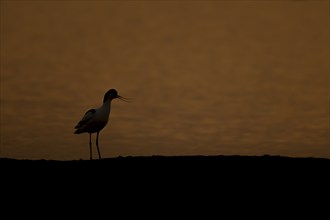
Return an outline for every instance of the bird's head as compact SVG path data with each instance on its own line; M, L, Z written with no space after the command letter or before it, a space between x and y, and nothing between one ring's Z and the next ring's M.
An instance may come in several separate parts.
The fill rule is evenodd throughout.
M106 102L107 100L111 100L110 101L117 98L123 101L124 101L128 102L129 101L125 98L117 94L119 93L114 89L110 89L104 96L104 98L103 102Z

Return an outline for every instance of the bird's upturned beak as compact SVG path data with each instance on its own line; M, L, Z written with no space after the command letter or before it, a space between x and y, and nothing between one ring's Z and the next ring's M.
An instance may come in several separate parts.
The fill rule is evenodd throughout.
M124 97L117 95L119 96L115 97L123 101L128 102L129 102L129 99L128 98L124 98Z

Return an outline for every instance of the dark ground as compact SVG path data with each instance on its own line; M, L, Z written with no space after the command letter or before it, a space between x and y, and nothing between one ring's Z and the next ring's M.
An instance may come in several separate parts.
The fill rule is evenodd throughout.
M248 210L243 212L244 216L267 213L267 216L280 216L284 213L292 212L293 216L310 214L314 217L319 216L324 217L329 215L330 159L314 158L295 158L276 156L176 156L170 157L158 156L148 157L127 157L109 158L91 161L87 160L61 161L49 160L20 160L5 158L0 158L2 199L9 208L18 206L46 207L46 211L51 205L52 212L58 212L63 206L72 211L72 207L77 203L87 208L78 208L80 214L88 210L90 205L94 206L93 214L103 204L101 211L112 212L116 210L122 215L118 210L129 207L142 206L142 213L149 213L156 208L159 213L167 213L171 210L179 210L184 213L192 213L206 207L207 213L215 214L220 217L226 212L233 216L242 216L241 210Z
M234 189L252 192L260 190L266 194L282 188L291 192L299 193L308 189L314 195L329 195L330 183L330 159L318 158L297 158L278 156L269 156L171 156L127 157L107 158L100 160L74 160L70 161L48 160L21 160L5 158L0 158L1 176L1 182L9 186L16 183L42 187L56 183L60 187L71 187L75 188L83 186L90 190L102 187L115 189L124 187L135 192L140 188L146 188L160 187L164 184L169 188L181 189L185 190L192 189L214 190L221 189L225 194L227 189Z
M318 158L299 158L276 156L269 156L264 156L148 156L144 157L140 156L128 157L107 158L100 160L74 160L70 161L48 160L22 160L6 158L0 158L0 166L4 175L22 176L27 175L56 176L77 177L92 175L99 175L100 177L145 175L156 177L168 177L175 176L179 178L188 177L204 177L230 176L242 178L247 175L251 177L258 176L277 178L288 177L286 178L301 177L329 177L330 159Z

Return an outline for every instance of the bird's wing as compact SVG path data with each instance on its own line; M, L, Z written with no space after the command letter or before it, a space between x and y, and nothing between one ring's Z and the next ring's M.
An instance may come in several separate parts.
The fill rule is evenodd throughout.
M88 121L92 118L93 118L94 115L96 111L95 109L91 109L87 111L84 116L78 123L75 127L76 128L81 128L79 127L83 126L88 123Z

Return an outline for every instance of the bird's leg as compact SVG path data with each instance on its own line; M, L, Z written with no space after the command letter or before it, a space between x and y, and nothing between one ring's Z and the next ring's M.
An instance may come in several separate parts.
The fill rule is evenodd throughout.
M100 160L101 158L101 156L98 143L99 132L97 132L96 143L99 157Z
M90 152L90 160L92 160L92 144L91 137L91 133L89 133L89 138Z

